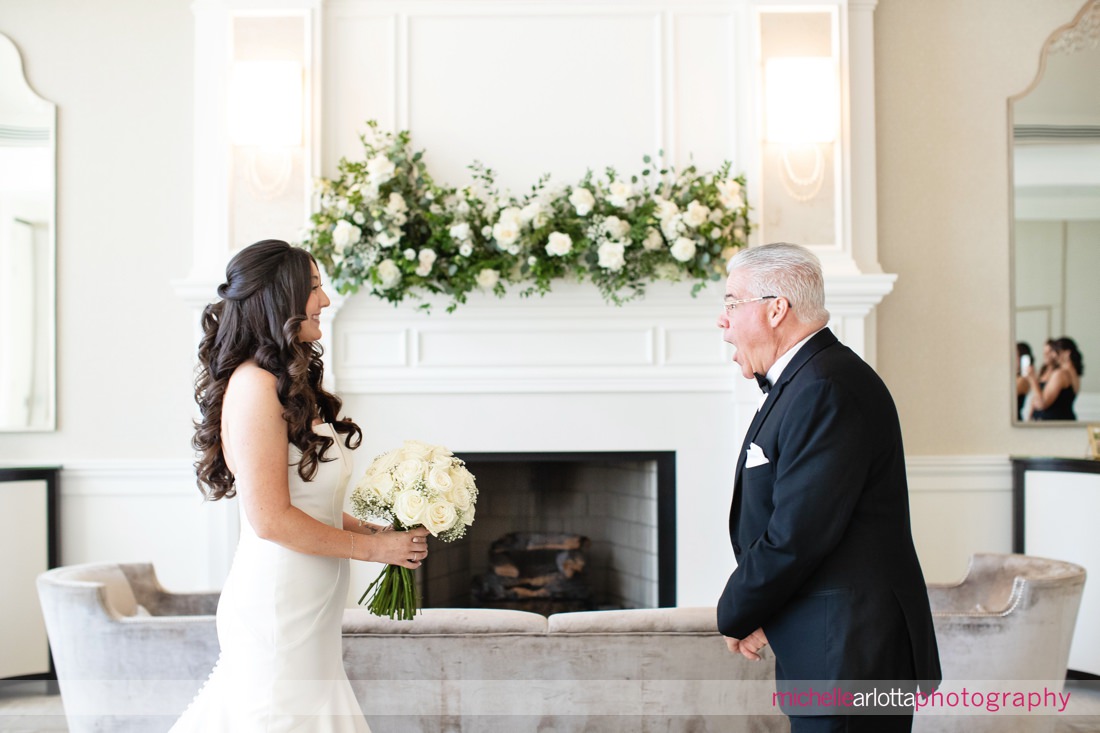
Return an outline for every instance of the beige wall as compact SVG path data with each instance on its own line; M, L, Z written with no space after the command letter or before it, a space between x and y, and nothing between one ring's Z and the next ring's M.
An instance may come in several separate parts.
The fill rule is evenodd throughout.
M30 86L58 108L57 298L58 310L58 432L42 434L0 434L0 461L17 462L190 458L191 313L169 284L189 271L192 247L192 16L188 0L67 2L62 0L0 0L0 30L20 48Z
M876 12L876 77L879 251L883 270L900 274L895 290L884 302L878 318L878 367L898 402L909 455L998 454L1081 456L1088 445L1083 428L1017 428L1010 426L1011 362L1014 357L1010 334L1009 297L1009 208L1007 98L1027 88L1037 72L1040 50L1049 33L1075 16L1084 0L880 0Z

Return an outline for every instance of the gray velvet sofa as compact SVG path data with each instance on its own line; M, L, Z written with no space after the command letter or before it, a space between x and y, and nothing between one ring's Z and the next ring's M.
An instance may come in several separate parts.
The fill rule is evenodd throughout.
M790 727L773 705L774 661L768 651L758 664L729 654L716 630L713 608L684 608L564 613L548 617L517 611L478 609L427 609L413 622L390 621L356 608L345 611L344 664L374 733L414 731L512 733L551 731L594 733L620 731L784 733ZM161 588L149 564L96 564L56 568L39 577L38 586L70 731L165 731L189 702L215 663L218 647L213 617L218 594L173 594ZM1060 691L1085 573L1076 565L1021 556L978 555L967 578L959 584L930 587L947 689L969 680L1045 680ZM1045 731L1053 728L1054 716L980 718L942 709L919 713L916 731Z

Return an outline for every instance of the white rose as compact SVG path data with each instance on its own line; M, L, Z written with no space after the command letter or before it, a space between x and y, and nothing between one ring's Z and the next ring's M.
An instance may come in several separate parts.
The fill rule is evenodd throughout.
M381 290L387 290L395 286L401 279L401 274L400 270L394 261L390 259L385 259L377 265L377 272L381 281L379 286Z
M470 239L470 226L466 221L450 226L449 234L454 241L464 241Z
M488 225L482 226L481 232L482 236L486 238L490 237L492 233L492 228Z
M677 214L661 220L661 230L667 239L674 239L680 235L684 229L681 214Z
M697 228L707 221L707 217L711 210L697 201L692 201L683 216L683 221L689 226L693 228Z
M393 176L396 170L394 163L384 156L380 156L371 159L367 164L367 171L372 185L379 186L390 180Z
M459 202L455 209L457 213L461 216L466 216L470 211L470 207L467 201L464 200Z
M739 226L734 228L732 233L735 240L739 241L743 241L745 237L745 230Z
M471 503L468 509L464 510L463 515L463 521L466 526L469 526L473 524L475 516L475 505Z
M403 255L406 260L411 261L417 258L417 254L415 250L411 248L408 248L403 251Z
M425 262L421 261L415 269L414 272L417 276L422 277L427 277L431 272L431 264L426 264Z
M358 225L364 225L366 218L362 211L355 211L352 216L354 222Z
M736 180L729 179L717 183L719 195L719 200L724 207L728 209L738 209L743 206L743 202L741 186Z
M722 231L716 227L710 231L709 237L715 240L719 239L722 235Z
M362 234L361 229L346 220L342 219L336 223L332 233L333 242L337 252L343 253L346 248L359 242Z
M375 238L380 247L384 249L390 248L396 245L400 242L401 237L400 233L388 232L388 231L380 234Z
M545 248L548 255L555 256L563 256L568 254L572 249L573 244L570 236L564 233L558 232L552 232L549 236L548 242Z
M674 243L671 248L671 253L674 258L681 262L689 262L694 258L696 250L696 245L694 241L686 237L679 237Z
M625 263L624 254L625 245L620 241L607 241L600 245L598 252L598 262L599 266L612 271L617 271L622 268Z
M659 198L655 199L657 202L656 216L662 221L672 217L679 213L679 208L675 203L666 199Z
M608 203L619 208L626 208L629 202L628 200L633 193L633 187L631 183L620 180L610 183L609 190Z
M418 457L412 456L405 459L398 463L394 470L394 479L401 486L407 488L419 481L427 473L428 465L426 461Z
M419 265L417 269L417 274L423 277L429 273L434 263L437 259L437 255L434 250L427 248L420 251L418 255Z
M513 206L509 206L501 209L498 219L501 221L506 221L514 223L517 227L521 226L523 222L523 218L521 210L518 208Z
M426 482L429 488L442 494L446 494L453 489L453 482L449 472L445 467L435 466L429 470Z
M573 190L569 197L569 201L574 207L578 216L584 216L590 213L595 203L595 198L589 190L582 187L580 187Z
M402 459L402 455L400 450L392 450L375 459L371 467L374 470L381 472L390 472Z
M722 220L723 214L721 210L715 207L710 213L708 217L708 221L715 224L719 224Z
M630 230L630 224L615 216L610 216L604 220L602 225L603 231L613 238L617 239L621 239L627 236Z
M537 201L533 201L523 207L523 208L520 212L520 217L523 223L529 223L538 218L541 212L541 204Z
M394 192L389 195L386 206L386 210L392 214L396 215L407 211L408 207L404 199L399 193Z
M374 495L378 499L385 503L389 503L391 497L395 487L392 477L388 470L368 476L366 486L370 494Z
M515 243L519 237L520 233L520 223L516 220L502 217L493 227L492 232L495 239L502 249L507 248Z
M471 243L467 241L462 243L459 248L459 254L464 257L468 257L472 254L473 248Z
M661 249L664 245L664 241L660 233L655 229L649 227L647 235L643 243L644 250L653 251Z
M402 447L396 452L405 459L413 458L425 461L430 461L432 454L433 446L418 440L410 440L404 440Z
M447 498L454 504L455 508L462 512L466 512L470 507L472 503L472 497L468 488L463 485L452 485L451 489L447 494Z
M500 275L497 270L487 268L481 270L476 277L477 285L484 290L492 290L499 280Z
M450 502L443 500L435 500L428 505L422 521L424 525L433 536L437 536L441 533L451 529L456 523L458 519L455 508Z
M420 493L414 490L406 490L400 492L395 496L393 506L394 513L399 522L406 527L410 527L424 523L428 502Z

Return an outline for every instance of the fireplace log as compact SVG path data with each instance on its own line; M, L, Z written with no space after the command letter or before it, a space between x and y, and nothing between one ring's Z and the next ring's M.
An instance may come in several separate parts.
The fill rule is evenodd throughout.
M587 585L581 578L567 578L557 574L538 577L517 579L501 577L490 573L478 577L473 590L474 599L481 601L493 601L536 598L570 600L588 600L590 593Z
M508 578L535 577L555 573L560 573L569 579L583 570L586 564L585 554L578 550L533 550L524 552L504 551L493 552L490 558L491 573Z

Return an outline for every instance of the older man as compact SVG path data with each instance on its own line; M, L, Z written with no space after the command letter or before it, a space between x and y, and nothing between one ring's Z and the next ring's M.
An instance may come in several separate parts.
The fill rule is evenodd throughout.
M756 660L765 644L771 645L776 661L778 700L791 719L793 733L828 731L910 731L913 711L901 701L918 686L925 692L938 685L941 674L926 586L912 540L901 429L892 398L878 375L829 331L820 263L807 249L792 244L774 244L740 251L730 263L724 310L717 321L745 378L756 379L767 394L749 428L738 459L729 528L737 565L718 602L718 627L731 651ZM889 708L871 706L863 693L901 689ZM830 697L824 694L838 688L846 694Z

